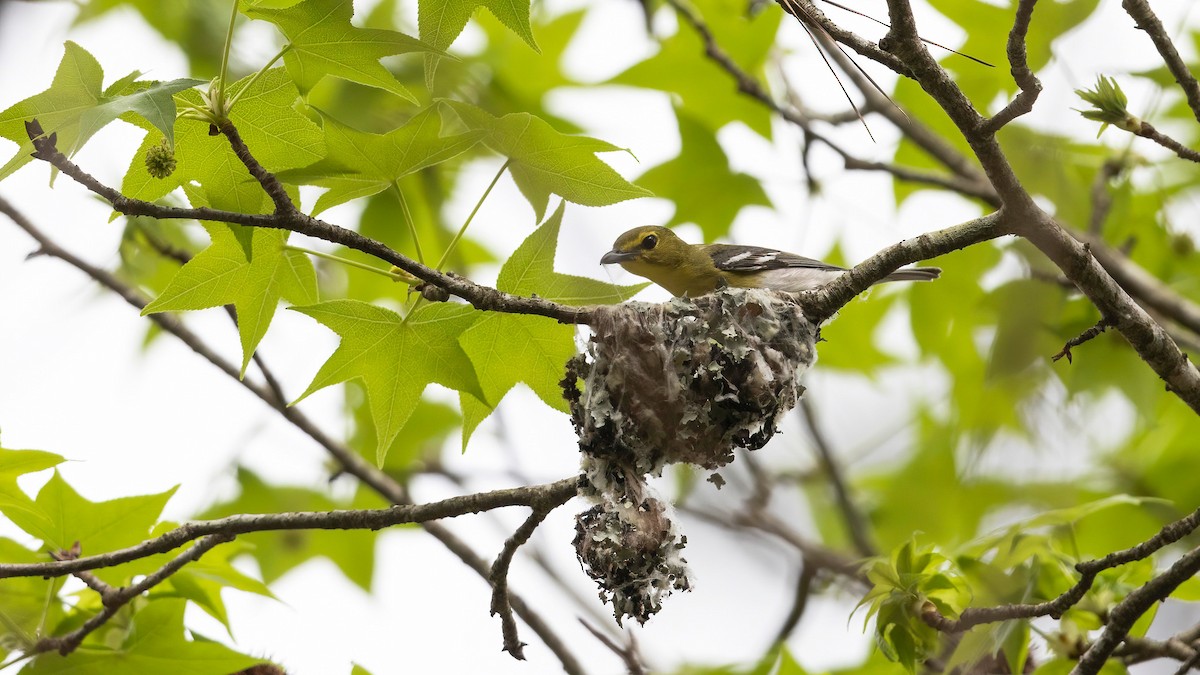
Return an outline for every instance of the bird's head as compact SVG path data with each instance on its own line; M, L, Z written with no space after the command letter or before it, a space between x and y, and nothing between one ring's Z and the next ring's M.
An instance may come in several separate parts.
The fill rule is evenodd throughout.
M677 296L687 294L694 297L710 292L717 286L720 276L709 257L697 247L689 245L670 230L661 226L642 226L627 231L618 237L612 249L601 258L601 264L620 264L626 271L650 280Z
M619 236L614 243L613 248L601 258L600 264L608 264L617 263L632 273L647 276L644 272L646 268L675 265L688 250L688 245L670 230L661 226L641 226L627 231Z

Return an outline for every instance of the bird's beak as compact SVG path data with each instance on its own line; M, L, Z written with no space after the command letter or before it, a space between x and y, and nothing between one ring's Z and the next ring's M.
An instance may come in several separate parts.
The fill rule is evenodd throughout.
M601 265L620 263L637 257L637 251L622 251L615 249L606 253L600 260Z

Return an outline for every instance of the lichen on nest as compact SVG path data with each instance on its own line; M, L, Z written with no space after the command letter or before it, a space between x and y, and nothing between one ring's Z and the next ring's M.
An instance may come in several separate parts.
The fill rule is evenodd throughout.
M734 448L759 449L774 435L779 418L794 406L803 391L799 376L814 362L817 330L792 297L758 289L727 289L695 299L678 298L662 304L630 303L596 309L586 350L568 362L563 387L579 438L585 484L582 492L597 504L577 518L576 550L585 569L600 585L602 598L612 603L617 620L629 615L644 623L672 590L688 590L691 585L681 553L685 541L672 519L669 505L654 495L645 478L660 475L665 466L682 461L713 470L732 461Z

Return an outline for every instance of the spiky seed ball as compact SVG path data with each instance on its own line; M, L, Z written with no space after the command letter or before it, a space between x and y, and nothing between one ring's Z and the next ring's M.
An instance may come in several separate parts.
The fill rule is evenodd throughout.
M153 178L164 179L172 174L176 168L177 162L173 151L164 138L160 144L147 149L145 155L145 164L148 172Z

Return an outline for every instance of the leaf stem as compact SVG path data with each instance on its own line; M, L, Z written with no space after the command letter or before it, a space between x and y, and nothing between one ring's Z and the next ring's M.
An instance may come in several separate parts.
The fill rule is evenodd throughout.
M294 251L340 263L346 265L384 276L394 281L399 281L410 285L421 282L420 280L394 267L390 271L372 265L331 254L292 245L285 245L283 249Z
M211 103L221 109L212 111L222 118L228 111L227 107L223 105L225 94L225 89L229 58L236 19L238 15L238 6L239 0L233 0L231 13L224 45L220 69L216 85L216 95Z
M465 233L466 230L488 196L503 174L508 168L512 160L510 158L505 161L496 174L489 185L483 193L475 206L448 246L435 268L437 271L441 271L451 254Z
M281 58L292 48L292 43L289 42L271 59L251 77L251 78L229 101L226 107L226 111L231 111L233 106L247 90Z
M398 180L392 183L399 203L402 210L404 219L410 233L418 260L421 264L425 264L425 260L423 254L418 235L411 213L399 184Z

